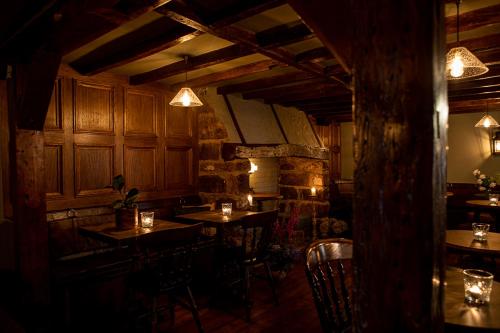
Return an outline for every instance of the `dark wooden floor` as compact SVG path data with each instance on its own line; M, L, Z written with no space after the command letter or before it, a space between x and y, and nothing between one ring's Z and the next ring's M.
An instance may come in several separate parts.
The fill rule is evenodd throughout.
M321 332L320 326L310 290L305 276L303 263L296 263L286 278L278 283L279 306L274 305L271 292L265 281L255 280L252 287L254 304L252 310L252 319L251 323L246 322L243 306L236 304L232 307L222 307L218 308L208 307L205 297L198 297L201 319L206 333L253 332ZM164 328L168 323L161 326L166 332L193 333L197 331L190 312L178 306L176 310L175 327Z

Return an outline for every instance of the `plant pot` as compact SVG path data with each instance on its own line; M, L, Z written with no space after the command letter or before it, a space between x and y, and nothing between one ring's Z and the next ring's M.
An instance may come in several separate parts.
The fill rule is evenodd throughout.
M123 230L132 229L138 226L138 209L139 208L136 207L132 208L126 208L116 209L116 219L115 217L116 226L118 229Z

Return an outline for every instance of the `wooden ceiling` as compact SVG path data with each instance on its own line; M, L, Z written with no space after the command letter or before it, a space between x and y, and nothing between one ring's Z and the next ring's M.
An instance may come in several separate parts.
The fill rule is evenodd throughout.
M0 63L29 62L32 55L40 49L56 50L64 56L63 60L81 74L90 75L106 71L128 76L132 85L158 82L174 90L184 84L186 72L188 77L187 84L194 88L216 87L219 94L241 94L244 99L258 99L266 102L296 107L320 119L350 120L351 116L351 94L349 88L350 76L330 52L284 0L88 0L54 0L39 4L24 0L2 4L4 16L0 22ZM452 112L466 112L483 111L485 103L500 104L500 0L462 0L460 20L460 44L472 50L490 69L488 73L475 79L462 80L449 83L449 99ZM456 45L456 9L454 0L444 0L446 4L446 31L449 48ZM183 59L184 55L190 56L187 65Z

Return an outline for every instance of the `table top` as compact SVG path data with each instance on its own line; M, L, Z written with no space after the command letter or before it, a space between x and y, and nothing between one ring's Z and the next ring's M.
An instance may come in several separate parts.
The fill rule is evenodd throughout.
M219 227L223 226L227 224L236 223L241 221L242 217L251 215L258 214L258 212L248 211L232 211L232 215L225 217L223 216L221 210L215 211L203 211L185 214L177 215L176 218L192 221L199 222L203 222L210 226Z
M483 242L473 241L473 235L471 230L446 230L446 242L447 246L458 249L473 252L484 254L493 255L500 255L500 233L488 232L487 241Z
M445 323L450 326L469 327L485 329L500 329L500 283L494 281L489 304L480 306L473 306L467 305L464 301L464 289L463 274L461 269L453 268L449 268L446 272L445 299L444 305L445 311Z
M277 193L253 193L252 196L254 200L263 200L278 199L282 199L283 197L281 194Z
M136 227L132 229L122 230L116 227L115 223L109 223L87 226L79 226L79 232L83 235L102 241L113 244L120 244L136 240L154 234L156 235L160 233L167 232L171 230L191 227L185 224L174 222L157 219L154 219L154 223L152 228L146 228Z
M467 200L466 203L467 205L472 206L486 208L496 209L500 209L500 206L494 206L490 205L490 201L488 200Z

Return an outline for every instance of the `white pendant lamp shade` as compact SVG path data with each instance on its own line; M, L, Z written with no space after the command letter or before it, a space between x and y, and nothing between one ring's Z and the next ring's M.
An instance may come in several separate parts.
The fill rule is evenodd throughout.
M473 54L465 47L455 47L450 50L447 54L446 61L446 79L451 80L462 79L477 76L484 74L489 70L484 63L483 63Z
M500 126L496 120L490 115L486 113L475 125L475 127L486 128L500 127Z
M169 104L173 106L188 107L193 107L202 106L203 104L201 101L191 89L187 87L182 87L179 91L175 96L170 102Z

